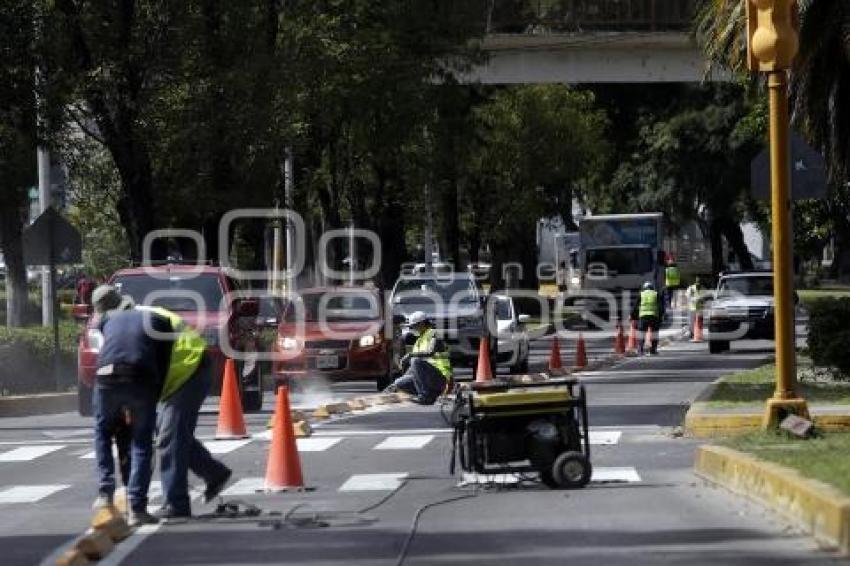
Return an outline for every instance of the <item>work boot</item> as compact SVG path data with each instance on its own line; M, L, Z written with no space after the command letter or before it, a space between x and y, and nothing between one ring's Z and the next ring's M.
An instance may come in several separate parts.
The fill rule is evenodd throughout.
M225 473L218 479L207 484L204 494L204 502L208 503L218 497L232 476L232 470L227 469Z
M386 387L382 392L383 393L395 393L399 391L398 386L394 383L392 383Z
M95 500L92 505L92 510L97 510L108 507L113 505L113 496L105 494L100 494Z
M167 504L154 512L154 516L159 520L166 524L175 524L188 521L191 517L191 512L179 512L169 505Z
M135 511L131 510L129 514L128 523L129 527L136 527L151 524L156 524L160 521L158 518L152 515L145 510L141 511Z

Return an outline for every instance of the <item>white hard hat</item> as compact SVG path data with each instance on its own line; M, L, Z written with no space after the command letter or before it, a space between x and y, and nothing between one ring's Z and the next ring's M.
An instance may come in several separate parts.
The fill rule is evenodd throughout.
M643 289L648 290L653 289L653 285L650 281L646 281L643 285Z
M424 322L428 321L428 315L422 311L415 311L409 315L408 319L408 323L411 327Z

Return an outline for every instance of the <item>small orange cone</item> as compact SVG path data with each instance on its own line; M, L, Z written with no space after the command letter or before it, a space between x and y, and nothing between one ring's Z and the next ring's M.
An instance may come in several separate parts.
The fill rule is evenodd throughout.
M562 369L562 362L560 349L558 337L554 336L553 338L549 361L549 370L557 370Z
M216 439L226 439L249 438L246 429L241 401L236 380L236 371L233 359L228 358L225 363L224 375L220 400Z
M483 336L480 341L478 361L475 376L475 382L487 382L493 380L493 374L490 362L489 338Z
M627 352L632 353L636 352L637 346L637 334L636 321L631 319L630 331L626 348Z
M269 451L265 480L265 490L270 491L284 491L290 489L299 489L304 487L300 461L291 417L287 386L280 386L277 392L276 407L272 432L272 440Z
M695 317L694 328L694 334L692 342L700 342L704 341L703 330L703 318L701 314L697 314Z
M614 347L615 354L621 355L625 353L625 340L623 332L622 324L618 322L616 330L618 331L615 336Z
M583 368L587 366L587 359L585 342L581 333L579 333L578 341L577 342L575 367L579 368Z

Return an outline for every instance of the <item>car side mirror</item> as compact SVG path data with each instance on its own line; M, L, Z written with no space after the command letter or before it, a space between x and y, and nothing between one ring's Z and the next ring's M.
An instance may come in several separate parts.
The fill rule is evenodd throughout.
M519 314L518 317L518 322L521 324L525 324L529 322L531 318L531 316L527 314Z
M240 317L257 317L259 314L259 302L255 299L244 299L239 302L237 309L237 315Z
M87 320L91 315L92 306L87 304L73 304L71 310L71 316L76 320L82 322Z

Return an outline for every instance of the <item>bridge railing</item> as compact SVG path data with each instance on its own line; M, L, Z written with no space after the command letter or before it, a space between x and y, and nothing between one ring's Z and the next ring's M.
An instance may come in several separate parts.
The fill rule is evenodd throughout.
M487 33L506 33L529 34L597 32L612 31L684 31L690 28L698 0L483 0L486 8L485 29Z

